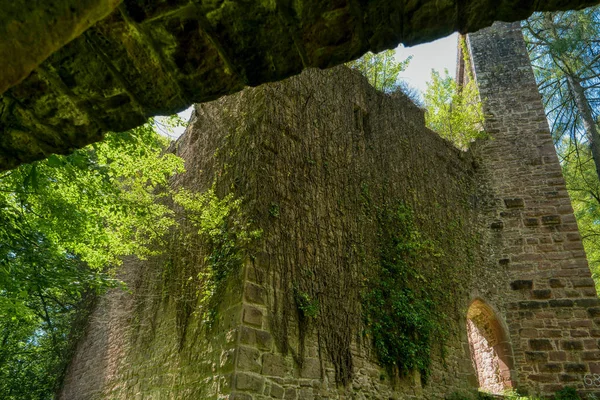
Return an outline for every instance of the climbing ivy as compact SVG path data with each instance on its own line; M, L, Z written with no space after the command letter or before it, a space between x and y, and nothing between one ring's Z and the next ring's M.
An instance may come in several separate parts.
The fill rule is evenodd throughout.
M415 227L412 210L403 203L394 206L380 209L377 216L379 227L378 239L380 244L379 263L374 274L368 280L362 300L364 322L366 326L366 335L370 337L379 360L391 372L395 370L403 375L412 370L419 370L425 382L430 373L431 356L433 337L438 341L446 337L447 333L443 325L444 316L435 303L436 293L436 285L427 281L420 271L421 262L430 257L439 257L433 242L424 238Z
M251 224L241 211L242 198L234 198L232 193L221 198L217 197L214 187L204 192L194 193L182 188L173 196L175 203L183 209L183 216L190 224L179 233L182 237L174 245L186 247L191 252L203 249L202 257L199 268L184 271L184 279L180 280L184 296L182 304L190 305L189 309L180 320L184 325L193 309L197 310L206 327L210 328L214 323L219 302L219 294L222 294L228 278L240 270L250 244L261 235L261 231L251 228ZM188 256L178 260L171 261L181 268L195 267ZM182 326L182 340L185 333L186 326ZM200 241L193 245L193 237Z

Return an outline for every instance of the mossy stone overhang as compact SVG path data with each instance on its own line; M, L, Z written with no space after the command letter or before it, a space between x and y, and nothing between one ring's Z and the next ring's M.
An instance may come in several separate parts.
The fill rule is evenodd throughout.
M51 0L11 0L4 5L0 18L0 130L0 170L6 170L47 156L52 153L65 154L102 138L105 132L128 130L143 123L151 116L175 113L196 102L208 101L237 91L244 87L284 79L308 67L326 68L355 59L370 50L376 52L402 44L411 45L433 40L456 31L471 32L490 25L496 20L514 21L526 18L534 11L577 9L596 4L598 0L313 0L268 0L248 1L216 0Z

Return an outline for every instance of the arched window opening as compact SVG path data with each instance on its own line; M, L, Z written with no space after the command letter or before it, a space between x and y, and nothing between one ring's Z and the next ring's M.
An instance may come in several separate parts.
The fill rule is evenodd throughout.
M500 394L514 387L511 378L512 359L510 347L501 325L492 309L481 300L475 300L471 305L467 313L467 330L472 362L478 378L480 390L496 394Z

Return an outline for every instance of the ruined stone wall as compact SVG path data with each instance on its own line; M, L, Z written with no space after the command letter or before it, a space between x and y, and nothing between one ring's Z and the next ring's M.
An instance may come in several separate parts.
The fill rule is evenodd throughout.
M592 392L598 388L584 387L584 375L599 372L600 364L598 317L600 311L599 304L561 170L518 23L497 25L469 36L469 43L476 79L486 110L485 130L492 138L477 144L474 150L481 174L479 182L490 189L489 195L481 198L482 223L481 231L485 236L490 258L483 261L472 295L489 303L508 332L510 345L507 357L514 366L512 376L515 386L531 393L550 393L565 385Z
M324 71L308 71L285 82L261 86L195 108L189 128L173 149L186 160L187 172L172 183L201 192L213 188L219 196L234 195L253 227L263 232L222 295L215 328L207 331L198 317L198 305L188 295L198 288L185 285L205 262L201 243L185 244L173 238L164 256L144 262L126 262L124 269L132 294L114 291L104 296L70 367L61 399L179 398L284 399L344 398L442 399L456 392L467 400L480 385L495 392L514 387L534 393L549 394L567 384L594 393L582 383L585 374L598 372L600 330L596 326L600 308L562 176L518 26L503 24L468 38L476 79L487 108L486 130L492 138L475 144L472 151L462 152L424 127L423 113L402 94L387 95L376 91L359 75L343 68ZM420 240L436 251L419 262L418 275L405 285L432 290L432 303L448 333L433 339L431 376L417 372L402 373L380 367L362 312L363 295L381 258L381 211L399 203L411 210Z
M76 353L69 366L66 377L58 394L58 399L161 399L165 398L188 399L216 399L218 395L230 392L239 317L241 311L240 276L232 277L227 297L223 297L219 310L223 317L209 334L197 316L192 314L187 324L186 340L182 342L179 317L181 292L168 288L169 280L164 277L169 264L168 258L161 258L143 261L130 259L125 260L120 278L128 285L128 290L113 289L101 297L89 321L85 335L78 345Z
M243 280L234 279L220 309L220 326L206 334L192 315L182 348L177 324L178 292L163 279L170 255L143 262L126 261L123 267L137 279L129 282L132 294L112 292L104 297L70 367L61 399L115 398L212 398L227 396L240 399L285 398L442 398L451 392L473 390L475 377L470 360L465 327L469 285L475 260L485 257L477 253L474 168L472 158L424 127L423 113L402 94L388 95L375 91L359 74L343 68L326 71L309 71L287 82L243 90L240 94L196 107L189 129L177 144L177 151L186 161L187 172L173 183L200 191L213 187L220 196L232 193L243 200L243 210L263 233L241 272ZM364 329L360 301L366 278L379 258L377 209L401 203L411 209L422 238L436 244L437 255L420 266L423 282L443 277L447 303L441 304L443 323L449 327L447 338L433 340L431 375L426 383L418 372L407 374L390 373L380 366ZM319 301L319 312L312 320L301 319L295 295L299 291ZM349 371L350 383L342 385L339 378ZM114 332L104 329L106 325L118 327ZM107 366L107 357L116 361Z
M263 231L263 239L249 272L244 303L245 312L259 317L243 324L249 336L241 339L235 382L236 393L243 398L260 398L264 395L291 398L441 398L455 391L471 387L473 372L468 356L465 322L468 293L467 288L476 255L475 214L472 199L475 195L474 172L470 157L424 127L423 113L402 95L391 96L376 92L358 75L342 69L322 72L314 71L284 83L244 91L242 95L217 102L219 112L211 105L196 107L199 120L211 119L209 131L201 134L220 137L219 127L229 127L229 140L219 152L229 152L236 161L228 161L227 174L235 177L235 190L249 200L248 206ZM444 343L446 355L443 360L438 346L434 346L432 372L426 385L417 373L401 377L389 376L385 369L379 367L369 337L365 337L360 301L363 280L378 256L378 232L374 209L402 200L411 207L423 238L436 241L441 256L421 266L425 285L441 276L445 277L444 290L451 299L443 305L450 334ZM302 320L295 305L294 291L304 293L319 304L318 315L311 321ZM348 360L352 366L352 379L346 387L338 386L337 377ZM273 337L270 347L256 341L253 337ZM252 149L257 154L249 160L248 151L239 149ZM198 125L190 129L207 129Z

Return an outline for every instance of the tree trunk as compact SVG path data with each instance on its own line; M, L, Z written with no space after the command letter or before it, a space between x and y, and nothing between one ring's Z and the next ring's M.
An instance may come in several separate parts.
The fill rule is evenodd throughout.
M596 124L593 117L591 108L587 99L585 96L584 90L577 78L567 74L567 80L579 112L583 122L583 126L589 143L598 178L600 179L600 138Z

